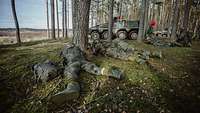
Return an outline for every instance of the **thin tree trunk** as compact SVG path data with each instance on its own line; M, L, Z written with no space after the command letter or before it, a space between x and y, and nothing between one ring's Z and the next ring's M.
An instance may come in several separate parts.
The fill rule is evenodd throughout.
M16 28L16 33L17 43L20 44L21 44L20 33L19 25L16 12L15 5L15 0L11 0L12 11L15 24Z
M50 38L49 23L49 5L48 0L46 0L46 12L47 16L46 14L47 18L47 37Z
M64 11L65 7L64 9L65 5L64 2L65 4L64 0L62 0L62 36L64 39L65 35L64 34L65 30L64 25L65 27L64 14L65 12Z
M69 2L70 4L70 0L68 0L67 4L68 2L67 6L68 14L67 12L68 16L67 14L67 21L68 19L67 23L67 27L69 30L69 22L70 12L70 8L69 4L70 6ZM68 35L67 36L68 38Z
M56 0L56 8L57 20L57 35L58 39L60 36L59 29L60 31L59 26L59 19L58 6L58 0Z
M52 32L51 33L51 37L52 39L56 39L55 36L55 11L54 0L51 0L51 28Z
M172 22L172 34L171 35L172 41L175 41L176 39L177 26L178 22L178 19L179 15L178 17L179 13L178 15L179 11L178 5L179 1L178 3L179 0L176 0L174 5L175 5L173 17Z
M122 16L122 10L123 4L122 4L124 0L121 0L120 5L120 9L119 16Z
M190 9L189 0L185 0L185 5L184 12L183 25L184 30L187 30L188 26L189 19L189 15Z
M144 27L144 33L145 35L147 28L148 30L148 18L149 6L149 2L151 1L147 0L145 6L145 14Z
M68 31L67 28L67 22L68 24L67 16L68 12L67 14L67 0L65 0L65 13L64 17L65 23L65 38L67 38Z
M111 42L113 35L112 31L113 29L113 10L114 4L114 0L110 0L109 7L109 20L108 33L109 39Z
M195 23L195 26L193 31L194 35L193 34L192 38L197 37L200 38L200 37L198 37L199 33L200 32L197 32L199 25L200 27L199 23L200 21L197 19Z
M161 5L157 5L158 10L157 21L157 30L160 30L161 22L161 8L162 10Z
M155 11L155 3L153 1L153 4L152 9L153 7L152 12L152 19L155 19L156 14Z
M100 4L99 0L95 1L97 2L97 24L98 26L101 22L100 21L101 14L100 13L99 2Z
M145 7L144 9L146 2L146 0L142 0L142 4L140 10L140 20L139 31L137 40L138 42L142 42L142 40L144 36L144 21L145 13L145 9L144 11Z
M91 28L93 25L94 13L95 12L91 11Z

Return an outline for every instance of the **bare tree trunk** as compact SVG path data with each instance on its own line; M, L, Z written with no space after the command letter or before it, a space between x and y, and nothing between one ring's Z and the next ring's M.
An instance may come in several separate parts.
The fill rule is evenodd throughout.
M178 20L179 15L178 17L179 13L178 15L179 11L178 5L179 1L178 3L179 0L176 0L174 5L175 5L173 17L172 22L172 34L171 35L172 41L175 41L176 39L177 26L178 22L179 18Z
M68 34L67 25L68 22L67 17L67 13L68 15L67 10L67 0L65 0L65 10L64 8L65 12L64 18L65 24L65 28L64 26L65 30L65 37L66 39Z
M94 14L93 10L92 12L91 10L91 28L93 26Z
M161 21L161 5L159 5L161 4L157 5L158 10L157 17L157 30L160 30L160 27L161 23L160 25Z
M200 27L200 19L197 19L195 25L193 32L194 33L193 38L196 36L199 40L200 38L200 32L198 30Z
M151 1L147 0L145 4L145 14L144 27L144 33L145 35L147 28L148 30L148 20L149 6L149 2Z
M97 2L97 24L98 26L101 22L100 21L101 13L100 15L100 10L99 6L100 2L99 0L95 1Z
M65 4L64 0L62 0L62 35L63 39L65 36L64 31L65 33L65 27L64 29L65 25L65 21L64 19L65 13L64 15L65 12L64 11L65 7L64 9L65 5Z
M120 5L119 17L120 16L122 16L122 9L123 5L122 4L124 0L121 0Z
M155 3L153 1L153 4L152 9L153 7L152 14L152 19L155 19L156 14L155 7Z
M79 29L79 17L78 19L79 11L78 12L79 5L79 1L77 0L71 0L72 4L71 2L72 6L72 19L73 33L73 42L74 44L78 43L78 42L79 32L78 34L79 30L78 27Z
M190 9L189 0L185 0L185 5L184 12L183 25L184 30L187 30L188 26L189 19L189 15Z
M55 36L55 11L54 0L51 0L51 28L52 32L51 33L51 37L52 39L56 39Z
M110 42L112 40L113 34L112 29L113 31L113 10L114 4L114 0L110 0L109 7L109 20L108 31L108 35Z
M58 6L58 0L56 0L56 8L57 20L57 35L58 39L60 36L59 29L60 31L59 26L59 19Z
M67 21L68 19L67 24L67 28L69 28L69 23L70 11L70 5L69 7L70 3L69 5L70 1L71 0L66 0L68 1L67 4L67 11L68 9L67 17ZM67 36L68 38L68 33Z
M140 10L140 20L139 31L137 40L138 42L142 42L142 40L144 36L144 24L145 12L144 8L145 9L146 0L142 0L142 4Z
M46 12L47 16L46 14L47 18L47 37L50 38L49 23L49 9L48 5L49 7L48 0L46 0Z
M172 31L171 32L172 28L173 17L175 16L173 16L175 13L175 0L171 0L171 5L172 3L170 13L170 18L168 28L170 28L171 33Z
M80 47L82 51L86 51L87 47L88 36L89 24L89 13L91 0L72 0L73 10L72 9L73 13L73 41L75 45Z
M11 0L11 4L13 16L15 23L16 29L16 33L17 43L20 44L21 44L20 33L19 25L16 12L15 5L15 0Z

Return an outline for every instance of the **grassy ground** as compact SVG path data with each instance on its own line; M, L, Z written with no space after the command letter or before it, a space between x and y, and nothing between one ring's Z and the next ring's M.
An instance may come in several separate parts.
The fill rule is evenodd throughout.
M67 81L59 77L45 84L34 85L32 79L33 74L30 68L32 64L43 61L47 59L58 62L60 61L59 54L60 51L66 41L53 41L42 41L23 44L21 47L15 45L5 46L0 46L0 91L0 102L1 112L26 113L44 113L48 112L67 113L75 112L82 113L80 112L88 113L104 113L108 112L121 113L158 113L200 113L200 78L199 74L200 70L200 42L194 42L192 48L156 48L150 45L143 44L139 44L133 41L127 41L131 46L139 49L154 50L161 50L165 57L161 59L151 59L150 62L151 66L144 64L145 65L140 65L135 62L117 60L112 58L99 56L90 58L91 61L94 62L102 67L110 66L114 66L118 67L124 71L125 75L124 79L120 81L102 76L95 76L85 72L82 72L79 79L82 89L80 98L71 102L65 104L65 105L54 108L49 106L47 100L53 94L63 89Z

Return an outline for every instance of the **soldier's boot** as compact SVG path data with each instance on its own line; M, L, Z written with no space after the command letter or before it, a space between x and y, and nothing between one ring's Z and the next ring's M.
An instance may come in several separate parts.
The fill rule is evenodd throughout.
M60 105L64 103L65 102L76 99L79 97L80 91L80 86L78 82L75 81L77 81L80 70L80 62L75 62L71 63L68 67L65 68L64 73L64 74L69 81L70 81L67 86L66 89L65 89L62 91L58 93L51 97L51 99L50 99L53 104Z
M67 85L67 88L51 97L50 102L51 102L56 105L61 105L66 102L72 100L77 99L79 97L80 91L80 86L78 82L73 82L75 81L71 82Z
M114 78L118 79L122 79L123 77L123 73L119 68L112 66L113 67L106 68L102 68L101 72L102 74L103 75Z

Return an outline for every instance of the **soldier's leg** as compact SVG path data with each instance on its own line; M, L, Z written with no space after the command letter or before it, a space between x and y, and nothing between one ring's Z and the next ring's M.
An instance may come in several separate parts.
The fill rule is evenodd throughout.
M97 75L103 75L111 77L118 79L121 79L123 75L122 70L121 72L118 68L114 67L105 67L101 68L95 64L87 61L83 61L82 64L81 68L85 71L92 74Z
M60 105L64 103L65 102L76 99L79 97L80 91L80 86L78 82L77 81L79 75L81 64L80 62L75 62L73 63L72 63L65 68L64 73L64 74L69 81L69 82L66 88L62 91L58 93L53 96L52 96L50 101L55 104L58 105Z

